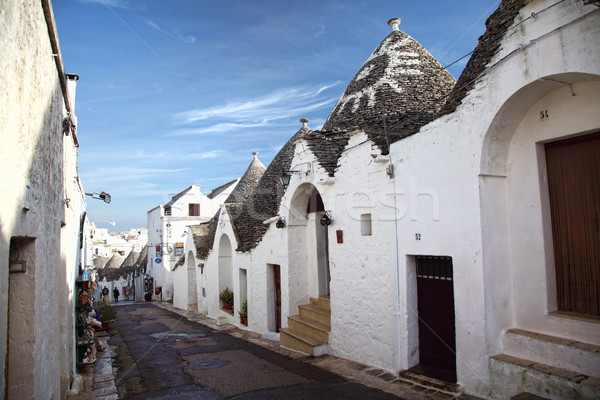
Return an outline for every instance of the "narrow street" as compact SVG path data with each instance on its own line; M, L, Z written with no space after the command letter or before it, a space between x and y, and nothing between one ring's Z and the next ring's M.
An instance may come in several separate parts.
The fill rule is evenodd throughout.
M110 327L110 339L108 343L115 348L117 355L113 362L117 372L115 379L119 398L126 399L302 399L398 399L393 395L349 381L337 375L299 360L295 360L262 347L193 321L150 303L136 303L129 305L117 307L117 319Z

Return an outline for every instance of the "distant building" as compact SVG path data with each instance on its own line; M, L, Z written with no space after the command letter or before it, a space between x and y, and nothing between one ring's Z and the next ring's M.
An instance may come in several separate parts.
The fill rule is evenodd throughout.
M173 279L172 272L176 264L183 256L185 237L187 226L207 221L214 216L219 207L236 186L238 180L234 180L214 189L208 196L202 193L199 185L193 185L176 195L166 204L157 206L148 212L148 278L151 278L151 287L161 287L163 300L173 300Z
M148 242L148 228L134 228L125 232L113 232L109 233L107 229L103 228L97 228L93 222L90 229L90 234L92 238L92 251L94 256L110 257L113 253L118 253L123 256L126 256L133 250L140 252Z
M397 28L400 20L390 20L393 29L355 75L320 132L308 128L307 119L271 162L245 200L225 204L210 222L189 227L185 248L186 256L176 267L187 276L187 299L173 304L185 309L193 305L221 323L242 324L237 314L248 301L248 329L273 336L279 334L282 345L313 355L328 353L405 376L424 375L456 384L455 390L489 398L504 399L525 392L552 399L600 397L600 280L600 248L598 230L600 151L600 12L597 1L503 0L487 22L487 28L457 83L418 42ZM234 292L234 312L222 306L218 295L226 286Z

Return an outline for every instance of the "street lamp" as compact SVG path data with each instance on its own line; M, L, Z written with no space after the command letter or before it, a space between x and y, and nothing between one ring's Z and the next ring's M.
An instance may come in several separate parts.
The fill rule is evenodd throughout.
M111 202L111 198L110 194L107 193L103 191L104 192L98 193L85 193L85 195L90 196L95 199L100 199L104 201L105 203L109 203Z

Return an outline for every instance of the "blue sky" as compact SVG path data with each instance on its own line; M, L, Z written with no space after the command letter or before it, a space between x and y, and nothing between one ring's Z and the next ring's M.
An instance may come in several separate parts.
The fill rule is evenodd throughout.
M109 192L113 198L110 204L88 198L88 217L98 225L114 231L146 226L147 211L170 200L172 196L193 184L200 184L204 193L243 174L255 151L267 166L280 148L300 127L299 118L309 118L311 129L319 129L348 84L365 61L391 30L386 21L397 16L403 20L400 29L416 39L445 66L473 50L485 28L485 20L498 5L499 0L432 0L428 1L386 0L316 0L296 1L280 0L236 1L170 0L137 1L131 0L54 0L53 5L65 69L80 76L77 88L76 109L80 144L79 171L86 192ZM457 79L469 57L447 69ZM113 227L102 220L117 222Z

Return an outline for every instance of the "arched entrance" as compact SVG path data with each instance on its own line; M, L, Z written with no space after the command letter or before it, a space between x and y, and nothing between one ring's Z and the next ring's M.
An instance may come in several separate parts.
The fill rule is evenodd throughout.
M227 235L223 234L219 241L219 257L218 261L219 279L219 293L221 293L225 288L229 288L229 290L233 291L232 266L232 249L231 242Z
M309 297L328 297L330 289L329 256L328 243L328 227L320 224L320 220L325 210L323 199L315 186L309 183L304 183L298 187L291 200L288 218L288 224L289 278L290 286L289 291L290 311L295 311L297 306L307 301Z
M547 144L573 138L580 138L600 130L600 117L597 112L600 102L600 80L597 76L571 73L548 77L526 86L513 95L498 112L487 132L484 140L481 163L480 189L486 304L506 304L504 308L488 313L496 317L489 323L489 334L498 338L505 327L517 326L526 329L554 332L558 335L584 339L585 331L557 319L547 318L548 312L561 311L559 285L565 284L557 274L560 262L556 256L556 234L553 238L553 226L556 222L550 199L549 172L552 167ZM586 171L595 168L588 166L581 170ZM531 290L532 285L541 290ZM574 158L581 160L583 155Z
M198 311L198 299L197 282L195 262L195 258L192 252L190 250L187 257L187 268L188 290L188 310Z

